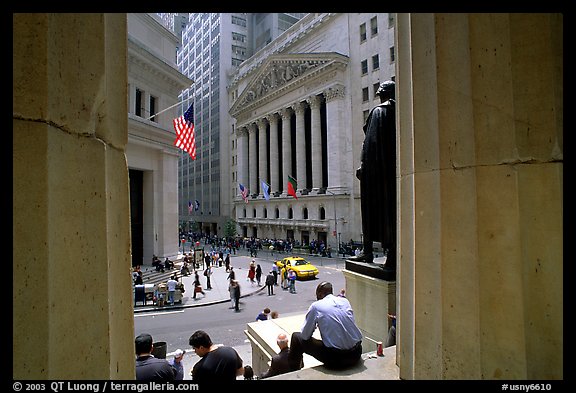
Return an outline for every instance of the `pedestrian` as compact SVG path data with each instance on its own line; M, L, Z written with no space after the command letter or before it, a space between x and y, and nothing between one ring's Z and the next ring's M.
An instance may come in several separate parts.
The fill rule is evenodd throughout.
M224 263L225 261L225 265L226 271L228 273L230 269L230 256L231 255L227 254Z
M343 369L351 367L360 361L362 353L362 333L355 323L354 314L348 299L333 295L333 288L331 283L324 281L317 286L316 291L317 301L313 302L306 313L304 324L300 332L293 332L291 337L290 350L290 364L298 370L303 366L303 353L306 353L323 362L325 367ZM317 339L311 336L317 328L322 339Z
M172 275L165 285L167 285L168 295L168 300L173 307L174 303L174 299L175 295L176 287L178 285L178 281L175 280L175 276L173 275Z
M274 295L274 291L273 286L274 288L274 282L275 278L273 273L271 270L270 272L267 276L265 281L268 291L268 296Z
M176 380L183 380L184 376L184 371L183 362L182 364L183 356L187 352L181 349L177 349L174 353L174 354L173 358L169 361L169 363L176 371L175 381Z
M296 294L296 290L295 286L296 278L297 277L296 273L293 269L289 269L288 273L289 291L290 293L295 294Z
M258 286L261 286L261 283L262 269L260 264L257 264L255 272L256 281Z
M278 311L272 311L271 314L271 319L276 319L280 316L279 315Z
M176 370L164 359L155 358L152 354L153 348L154 348L152 335L145 333L138 335L135 339L135 352L137 357L135 363L136 380L147 381L171 381L175 380Z
M232 306L231 308L236 309L234 310L239 311L239 297L240 289L238 281L234 280L230 280L229 289Z
M189 344L200 358L200 359L193 367L191 371L192 380L198 382L210 381L219 382L225 381L226 382L235 381L237 377L244 374L243 361L234 348L227 346L218 346L214 345L210 337L205 331L196 330L189 339Z
M234 280L235 280L235 271L234 271L232 266L230 266L229 271L229 273L227 279L231 281Z
M252 260L249 266L248 276L247 277L251 283L252 284L254 284L255 283L254 278L255 280L256 267L255 262L256 261Z
M253 369L250 365L246 365L244 368L244 372L243 374L244 380L253 380L254 378L254 373Z
M277 286L278 286L278 266L274 263L272 267L272 271L274 278L274 285Z
M340 291L340 293L336 296L342 297L346 297L346 291L343 287Z
M203 273L206 278L207 291L212 289L211 282L212 268L213 267L209 266L204 270L204 273Z
M265 321L269 319L269 315L271 311L268 307L266 307L257 315L256 320L257 321Z
M196 294L198 293L202 293L202 294L205 298L205 293L202 288L198 272L199 271L195 270L194 288L193 295L193 299L196 299Z

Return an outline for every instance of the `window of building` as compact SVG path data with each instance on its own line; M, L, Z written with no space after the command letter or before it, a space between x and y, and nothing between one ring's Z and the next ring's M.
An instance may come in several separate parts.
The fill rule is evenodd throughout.
M253 212L253 218L256 218L257 217L256 213L256 209L254 207Z
M265 207L263 210L263 218L267 218L267 210Z
M150 108L150 116L156 115L157 111L156 104L157 100L156 97L155 97L151 95L149 100ZM157 116L154 116L149 119L154 122L158 122Z
M380 83L379 85L379 83L375 83L374 85L373 83L373 96L376 97L376 93L379 88Z
M364 75L368 73L368 65L367 60L363 60L361 63L361 74Z
M247 212L245 208L243 210L243 217L246 218L247 216Z
M135 105L135 112L134 112L136 116L142 116L142 112L143 108L142 103L143 91L137 88L136 90Z
M363 102L367 102L369 99L369 94L368 87L366 87L362 89L362 96Z
M303 219L308 219L308 210L305 206L303 209Z
M394 13L389 13L388 16L388 28L393 28L395 22Z
M392 47L394 46L390 47L390 61L391 63L395 61L395 56L394 47Z
M370 110L364 110L363 113L363 123L366 123L367 117L368 119L369 111Z
M370 20L371 30L371 36L374 36L378 34L378 32L377 17L375 16Z
M275 210L275 217L276 219L280 218L279 211L279 210L277 207Z
M364 23L360 25L360 43L361 43L365 42L367 38L366 29L366 24Z
M289 208L288 209L288 219L293 219L293 211L291 207Z
M325 211L324 207L320 207L319 212L319 214L320 220L324 220L326 218L325 215Z
M375 70L379 69L379 55L377 54L373 56L372 57L373 70Z

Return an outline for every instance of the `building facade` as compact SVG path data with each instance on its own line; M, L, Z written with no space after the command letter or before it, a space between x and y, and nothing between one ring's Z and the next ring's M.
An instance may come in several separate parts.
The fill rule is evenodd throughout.
M154 14L138 13L127 14L128 41L128 143L126 151L130 177L131 226L133 266L151 262L153 255L172 258L177 256L179 243L178 236L178 177L179 149L174 146L175 132L171 121L178 116L178 108L168 109L177 103L182 90L190 87L193 81L180 73L176 66L176 51L180 43L179 37L162 25Z
M230 186L231 167L232 159L230 152L231 130L228 96L224 93L231 77L237 69L255 50L253 43L253 21L255 17L245 13L191 13L188 17L188 24L182 30L182 47L178 52L177 63L180 71L195 81L193 88L182 93L182 99L185 103L183 110L193 103L195 112L195 126L197 153L197 159L192 161L187 154L181 154L178 171L179 213L181 226L210 235L223 235L225 223L231 218L232 202L236 193ZM269 22L266 29L256 29L263 35L266 31L269 36L278 36L274 29L285 29L287 23L294 23L296 16L287 17L283 23L271 23L282 19L276 14L258 14L264 16L262 20Z
M394 78L394 18L386 13L359 14L345 13L336 14L322 13L307 15L240 66L229 87L230 114L233 118L231 188L235 191L233 216L238 224L238 233L246 237L292 239L301 244L308 244L313 240L322 241L334 249L339 243L362 239L360 216L359 183L355 176L364 136L363 125L370 109L380 102L375 93L380 82ZM287 194L288 176L297 180L297 198ZM239 183L248 188L250 194L247 204L239 194ZM263 183L270 188L270 198L266 199L263 194Z

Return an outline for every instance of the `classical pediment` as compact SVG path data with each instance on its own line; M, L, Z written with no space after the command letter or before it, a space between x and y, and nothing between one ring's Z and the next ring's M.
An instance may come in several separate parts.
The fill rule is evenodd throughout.
M240 113L259 106L265 101L267 101L280 94L284 94L303 85L307 81L336 67L346 67L349 57L333 52L327 53L311 53L271 55L262 65L257 73L253 74L252 80L246 86L230 109L231 115L235 117Z

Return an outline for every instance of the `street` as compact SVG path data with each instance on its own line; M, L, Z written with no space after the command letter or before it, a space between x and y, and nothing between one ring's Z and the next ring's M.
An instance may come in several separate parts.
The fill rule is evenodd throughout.
M296 294L291 294L277 285L274 289L274 296L268 296L266 288L250 296L241 299L240 312L234 312L229 302L167 311L134 314L135 336L141 333L150 333L156 342L166 342L168 354L179 348L189 351L185 356L185 374L189 372L189 361L193 365L198 359L188 344L189 337L195 330L206 330L214 343L235 347L243 359L245 364L251 364L250 346L244 333L247 323L255 321L257 314L266 307L278 312L280 317L305 313L312 302L316 300L315 294L316 286L322 281L329 281L333 284L335 295L346 286L342 271L345 261L341 258L328 258L304 256L320 270L317 279L296 282ZM246 288L252 284L246 280L247 267L251 257L243 250L237 255L232 257L231 261L237 273L237 278L242 288ZM268 252L259 252L259 257L255 258L256 263L261 265L264 273L260 284L264 284L265 275L271 268L273 261L287 255L275 253L273 258Z

